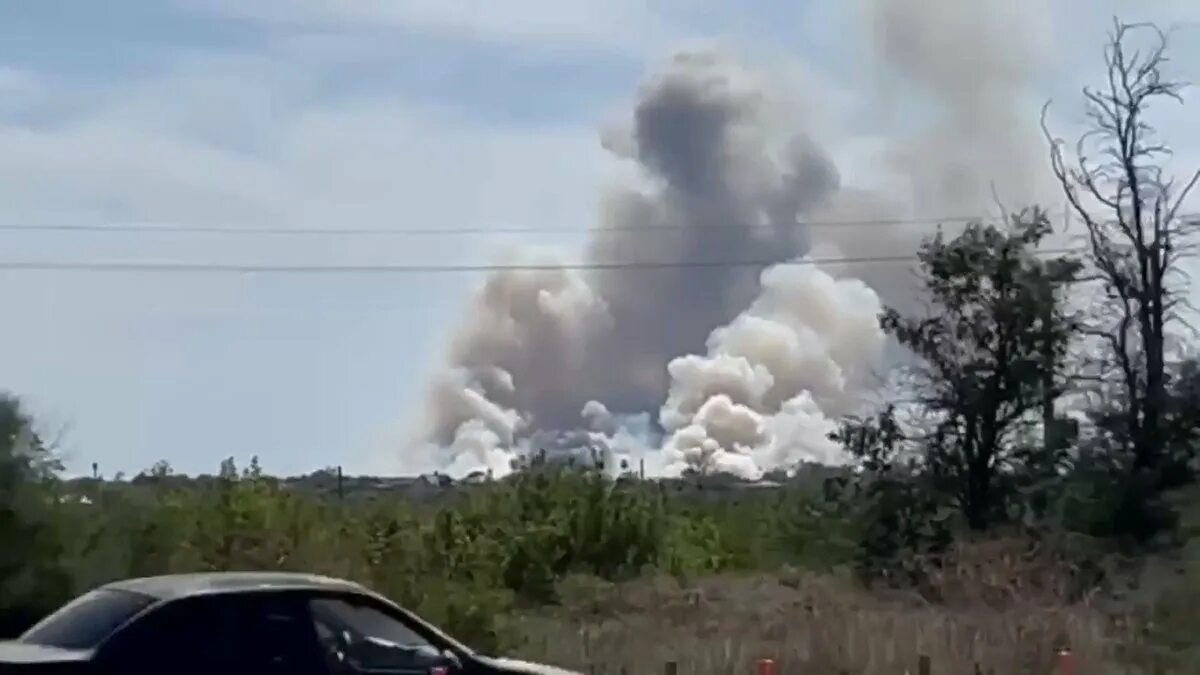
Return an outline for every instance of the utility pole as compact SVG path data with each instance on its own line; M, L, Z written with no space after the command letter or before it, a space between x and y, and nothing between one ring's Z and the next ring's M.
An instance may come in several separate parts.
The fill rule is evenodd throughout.
M1053 329L1054 292L1050 283L1046 281L1044 303L1042 319L1042 342L1043 346L1042 363L1042 379L1043 395L1042 408L1043 438L1044 448L1049 450L1056 441L1054 438L1055 414L1054 395L1055 383L1054 379L1056 362Z
M340 503L343 499L344 494L343 483L343 470L341 465L338 465L337 470L337 496Z
M1042 326L1042 379L1043 395L1042 406L1043 440L1044 449L1048 450L1060 443L1061 439L1056 437L1057 427L1055 413L1055 377L1056 359L1053 328L1054 312L1056 301L1053 284L1046 278L1042 289L1044 294L1041 320ZM1069 204L1063 203L1063 233L1068 234L1070 230L1071 214Z

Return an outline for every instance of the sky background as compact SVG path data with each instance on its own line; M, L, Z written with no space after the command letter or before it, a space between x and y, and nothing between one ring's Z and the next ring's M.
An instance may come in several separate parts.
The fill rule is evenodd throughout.
M487 263L508 246L530 243L576 247L595 220L601 185L625 175L599 144L600 129L627 109L643 76L680 46L715 40L775 68L801 68L823 85L809 92L808 111L841 128L834 152L848 183L871 181L859 140L883 132L865 59L870 37L854 27L861 2L753 0L252 0L6 0L0 4L0 224L101 226L118 224L344 228L563 228L568 233L362 237L0 231L0 259L54 261L134 260L326 265ZM0 387L23 397L47 434L59 439L70 471L135 472L163 458L185 473L215 471L222 457L258 455L267 471L292 474L342 463L350 472L395 470L395 429L408 421L480 274L273 276L0 271ZM1188 0L1134 2L1066 0L1051 3L1032 103L1052 97L1069 118L1080 85L1098 81L1103 34L1113 13L1177 25L1174 65L1184 79L1200 79L1200 6ZM1165 127L1182 160L1200 156L1200 114L1164 109Z

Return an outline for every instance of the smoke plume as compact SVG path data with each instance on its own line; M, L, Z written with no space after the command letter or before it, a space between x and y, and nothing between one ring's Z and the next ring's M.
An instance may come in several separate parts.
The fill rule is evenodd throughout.
M667 369L673 380L659 418L663 428L672 434L663 448L678 462L756 477L762 466L785 466L800 460L828 462L836 458L827 437L834 427L829 416L847 414L857 405L855 394L870 385L886 340L877 320L882 309L877 294L858 280L837 280L815 266L773 266L762 275L761 294L743 314L710 334L705 357L691 355L673 359Z
M872 389L886 342L876 320L882 306L913 301L912 274L906 264L814 263L807 256L859 257L913 253L930 223L883 227L837 226L805 227L805 222L882 220L924 215L983 215L998 193L1018 204L1037 195L1036 128L1024 94L1033 52L1019 43L1034 32L1016 24L1040 15L1031 3L1029 15L952 0L866 0L862 31L875 47L875 73L882 85L867 95L887 134L876 167L893 190L846 187L829 152L809 130L781 127L779 121L804 117L779 113L774 83L718 51L690 51L671 58L639 88L626 124L602 139L609 152L638 166L643 184L605 193L585 259L601 269L558 268L552 252L526 251L506 262L539 266L495 272L477 294L450 345L446 371L431 384L421 446L439 448L448 464L505 470L533 431L584 429L628 455L655 456L654 464L672 472L690 466L754 475L801 460L835 462L841 454L827 434ZM916 131L891 129L889 115L916 99L928 124ZM821 105L822 93L814 90L805 105Z

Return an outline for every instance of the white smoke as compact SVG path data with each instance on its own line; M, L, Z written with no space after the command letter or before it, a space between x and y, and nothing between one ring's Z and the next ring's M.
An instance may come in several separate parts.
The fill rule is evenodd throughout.
M642 87L627 129L607 135L610 148L641 166L645 184L608 193L600 214L602 231L590 244L586 259L599 265L585 274L559 266L549 252L523 253L508 262L538 269L507 269L492 275L478 294L449 351L449 377L439 378L432 389L421 439L447 449L453 458L465 453L474 459L499 447L517 448L522 434L539 429L571 429L586 424L617 446L631 448L652 443L658 430L635 422L661 405L670 383L666 363L675 356L705 349L705 336L734 317L758 295L757 271L805 252L809 244L797 218L806 210L820 207L837 188L838 178L828 157L800 131L773 128L761 93L764 84L730 58L713 52L679 55ZM659 263L659 267L607 269L609 262ZM481 437L477 417L494 436ZM781 377L794 378L797 374L780 370Z
M811 131L787 126L807 116L780 107L782 85L715 50L684 52L669 60L639 88L629 120L603 136L605 148L639 168L643 183L604 194L596 233L584 252L593 269L577 272L557 265L558 257L546 252L524 252L507 262L538 267L493 273L476 297L449 348L447 370L431 385L418 447L437 447L444 466L505 469L533 431L583 429L613 457L646 465L647 473L672 472L688 467L753 476L800 461L839 462L843 453L828 437L840 416L852 411L877 385L874 376L887 343L876 319L883 303L905 306L915 299L911 266L853 262L856 257L910 255L931 231L928 223L882 227L804 227L804 222L901 219L916 214L985 215L997 193L1016 205L1036 197L1045 166L1037 152L1036 108L1023 96L1032 65L1045 11L1024 0L1019 11L952 0L864 0L863 33L877 49L872 55L881 82L898 83L932 115L926 130L891 132L870 165L895 187L887 191L843 187L837 167ZM882 125L903 114L901 91L890 84L873 93ZM822 256L851 258L838 264L808 264ZM821 105L822 91L811 91L802 105Z
M470 419L459 426L449 447L453 462L445 469L451 476L459 476L482 470L497 478L507 475L515 469L518 458L511 438L504 438L480 419Z
M773 267L762 273L761 294L745 312L709 335L707 356L690 355L675 359L667 366L673 380L660 416L661 425L671 434L664 447L675 467L682 463L700 470L730 471L747 477L758 477L766 470L803 462L835 462L839 453L827 436L836 426L829 417L848 413L859 404L858 394L874 388L874 374L887 340L877 321L882 307L876 294L859 280L837 280L814 265L798 263Z
M729 396L720 394L705 400L688 425L674 431L664 444L669 469L679 471L686 467L694 467L703 471L732 473L743 477L756 478L762 474L753 457L751 452L763 442L765 433L763 417L748 406L733 402Z

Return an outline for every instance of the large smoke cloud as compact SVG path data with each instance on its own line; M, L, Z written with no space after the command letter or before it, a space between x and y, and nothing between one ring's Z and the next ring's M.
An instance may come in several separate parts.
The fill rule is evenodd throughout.
M710 333L707 356L690 355L673 359L667 368L673 380L660 418L663 428L672 433L663 447L673 465L718 469L756 478L762 467L784 466L799 459L829 463L837 459L836 449L827 437L834 427L829 416L849 412L857 403L854 394L870 382L885 340L877 321L882 308L875 292L858 280L838 280L812 265L771 267L763 274L761 294L752 306L730 323Z
M1030 83L1049 60L1047 46L1051 31L1051 7L1036 0L1011 0L1004 2L963 2L956 0L861 0L859 27L868 47L871 66L867 81L874 85L866 99L879 125L888 128L872 154L859 162L874 169L865 181L888 185L880 191L842 190L815 219L842 221L871 221L915 218L922 222L887 226L820 228L813 237L834 256L866 257L913 252L932 230L929 218L995 216L999 205L1015 210L1029 204L1056 204L1061 200L1049 171L1037 116L1043 101L1033 93ZM862 279L892 305L906 306L913 301L913 276L899 265L870 263L828 267L836 274ZM947 231L962 225L961 219L941 223Z
M451 466L503 470L532 430L585 428L632 454L662 443L656 461L668 470L697 465L751 476L801 460L837 461L839 451L827 438L836 417L852 410L870 389L886 342L876 322L882 299L891 305L911 301L911 273L905 265L805 264L807 255L871 256L911 253L930 227L803 227L805 221L899 219L911 214L979 214L991 204L995 190L1018 202L1035 196L1037 162L1020 130L1031 121L1022 94L1030 64L1017 40L1031 31L1011 30L1018 14L996 15L1008 30L998 31L985 8L949 0L870 0L864 25L891 80L908 82L931 112L934 131L896 134L881 148L880 167L899 188L888 191L845 188L829 153L805 130L781 128L772 84L716 50L688 52L673 57L639 89L628 125L604 138L607 149L639 167L645 184L606 194L586 259L601 269L557 268L553 252L524 252L506 262L537 267L496 272L479 291L450 347L448 367L431 385L421 447L437 447ZM896 91L884 86L874 99L884 111L898 99ZM611 269L606 264L649 261L659 266ZM806 104L821 105L819 91Z

